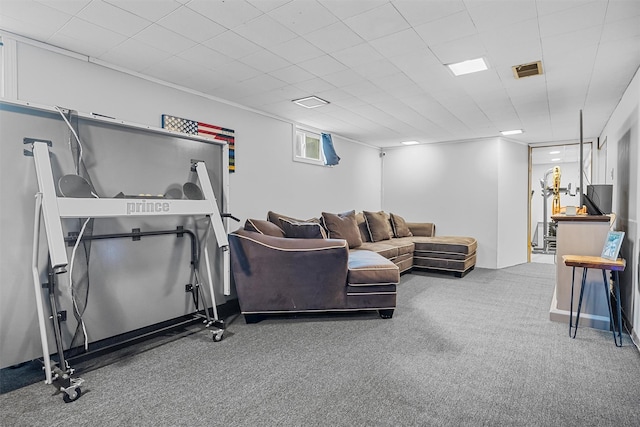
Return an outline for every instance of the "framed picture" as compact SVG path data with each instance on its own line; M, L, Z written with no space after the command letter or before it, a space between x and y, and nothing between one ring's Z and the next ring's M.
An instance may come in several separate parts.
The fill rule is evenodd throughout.
M620 231L609 231L602 251L601 257L606 259L615 260L617 259L625 233Z

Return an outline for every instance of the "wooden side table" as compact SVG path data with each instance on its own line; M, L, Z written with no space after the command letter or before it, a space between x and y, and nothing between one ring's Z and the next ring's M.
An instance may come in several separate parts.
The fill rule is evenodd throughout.
M580 313L588 268L601 269L609 312L610 322L615 344L618 348L622 346L622 325L620 296L619 275L619 271L624 271L627 262L623 259L611 260L596 256L568 255L564 255L563 260L565 265L573 268L572 272L571 303L569 325L569 337L575 338L577 332ZM572 322L573 304L573 298L575 275L575 270L577 266L583 268L581 288L576 318L575 328L572 336L571 333L573 326ZM611 271L614 278L614 292L615 292L618 326L618 334L616 338L616 327L614 322L610 298L610 292L606 275L606 270Z

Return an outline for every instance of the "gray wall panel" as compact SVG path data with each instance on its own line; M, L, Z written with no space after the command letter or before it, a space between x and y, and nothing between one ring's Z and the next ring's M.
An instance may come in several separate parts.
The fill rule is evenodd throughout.
M0 316L0 368L41 356L41 351L30 267L31 263L34 209L37 187L33 158L23 156L23 137L33 137L52 140L51 157L55 181L60 176L74 171L72 157L68 148L69 130L57 113L2 103L0 110L0 163L1 167L0 244L1 253ZM91 342L194 312L190 294L185 293L185 284L191 282L189 238L170 235L149 237L135 242L130 239L103 240L92 243L89 271L90 284L88 304L84 318ZM223 149L220 145L169 135L165 133L80 118L78 124L84 159L98 194L102 197L111 197L121 191L126 194L163 194L171 184L182 184L188 181L197 182L195 172L190 171L190 159L205 160L221 211ZM167 217L117 218L95 219L93 234L128 232L134 227L146 231L168 229L183 225L203 236L207 223L205 218L171 216ZM221 255L212 237L209 241L217 303L223 303ZM58 292L62 310L72 311L67 274L60 274ZM63 340L68 347L75 325L73 315L63 326ZM41 279L45 282L46 245L43 232L41 242ZM79 220L67 219L64 223L65 232L79 230ZM74 278L83 269L80 255L75 267ZM200 272L206 280L204 262Z

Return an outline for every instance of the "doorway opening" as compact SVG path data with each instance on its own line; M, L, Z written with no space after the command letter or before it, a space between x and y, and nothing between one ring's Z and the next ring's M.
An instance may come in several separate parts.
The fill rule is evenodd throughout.
M532 146L529 151L530 171L530 195L529 254L531 262L555 263L556 235L556 225L551 218L555 213L564 213L566 209L579 208L581 199L580 178L580 172L583 171L583 186L591 184L592 164L592 142L584 142L583 147L583 164L580 168L580 143L575 143L556 145Z

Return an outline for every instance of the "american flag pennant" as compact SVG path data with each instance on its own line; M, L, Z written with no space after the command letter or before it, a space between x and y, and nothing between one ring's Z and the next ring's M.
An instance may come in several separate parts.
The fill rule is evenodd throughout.
M235 145L234 130L197 121L163 114L162 117L162 128L173 131L184 133L190 135L195 135L207 138L221 140L227 142L229 147L229 172L235 172Z

